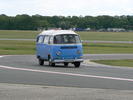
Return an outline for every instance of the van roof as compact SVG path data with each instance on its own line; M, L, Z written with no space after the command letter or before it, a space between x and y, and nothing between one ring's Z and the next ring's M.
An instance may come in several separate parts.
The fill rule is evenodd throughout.
M78 34L73 31L69 30L46 30L48 31L44 31L39 34L40 35L53 35L66 34L76 34L76 35Z

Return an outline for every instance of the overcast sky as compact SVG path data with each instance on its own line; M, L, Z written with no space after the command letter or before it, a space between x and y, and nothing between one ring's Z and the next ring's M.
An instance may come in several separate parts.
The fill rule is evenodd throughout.
M45 16L61 15L64 16L74 16L72 15L80 16L80 15L84 16L89 15L93 16L102 15L112 15L110 16L119 15L133 15L133 0L0 0L0 14L5 14L9 16L14 16L18 14L27 14L32 15L39 14Z

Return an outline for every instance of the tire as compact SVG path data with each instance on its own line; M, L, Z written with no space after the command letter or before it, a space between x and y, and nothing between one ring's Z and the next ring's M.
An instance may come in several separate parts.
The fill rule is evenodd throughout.
M53 63L50 56L48 58L49 66L53 66L54 68L55 64L56 63Z
M69 63L65 62L64 61L64 66L67 67Z
M74 64L75 68L79 68L80 66L80 62L74 62Z
M39 61L39 65L43 66L44 64L44 60L42 59L38 59Z

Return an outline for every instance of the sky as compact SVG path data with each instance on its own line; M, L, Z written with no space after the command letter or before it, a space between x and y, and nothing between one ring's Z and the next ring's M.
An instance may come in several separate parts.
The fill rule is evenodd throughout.
M62 16L90 16L107 15L113 16L128 15L133 15L133 0L0 0L0 14L5 14L9 16L15 16L19 14L24 14L33 15L37 14L45 16L55 16L53 15Z

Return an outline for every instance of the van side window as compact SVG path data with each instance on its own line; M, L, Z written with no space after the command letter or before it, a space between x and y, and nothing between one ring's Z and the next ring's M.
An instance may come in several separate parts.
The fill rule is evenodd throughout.
M53 44L53 36L51 36L49 40L49 43L52 44Z
M49 44L49 36L45 36L44 40L44 44Z
M37 36L37 43L43 43L44 36L43 38L43 36L39 36L38 38Z

